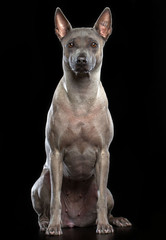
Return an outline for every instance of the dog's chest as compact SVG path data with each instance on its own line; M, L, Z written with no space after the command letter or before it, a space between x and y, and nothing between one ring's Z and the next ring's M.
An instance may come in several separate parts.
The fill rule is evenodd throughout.
M63 153L64 169L64 175L69 176L73 179L81 180L89 178L93 174L94 170L95 163L97 158L97 153L102 147L102 143L103 139L100 133L99 119L96 121L96 114L92 112L82 116L81 115L77 116L71 111L66 112L59 115L64 116L63 121L59 121L59 131L58 144L59 150Z
M60 149L65 148L65 149L70 147L74 145L75 146L79 149L82 154L86 149L88 145L89 146L100 148L102 145L103 138L102 136L102 132L103 130L101 124L102 120L102 116L98 113L96 115L96 111L93 111L86 114L80 115L82 114L77 115L72 111L67 111L60 114L61 115L58 122L59 122L59 129L61 129L61 131L59 131L59 147ZM63 120L60 118L63 117ZM81 109L80 112L81 113Z

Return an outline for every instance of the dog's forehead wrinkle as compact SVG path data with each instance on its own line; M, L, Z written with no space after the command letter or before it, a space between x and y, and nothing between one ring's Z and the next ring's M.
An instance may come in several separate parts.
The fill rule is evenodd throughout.
M79 39L88 37L87 38L87 39L89 38L93 39L91 38L96 38L96 33L92 30L94 29L88 28L75 28L74 30L73 28L70 36L72 39L73 35L75 39L79 38Z

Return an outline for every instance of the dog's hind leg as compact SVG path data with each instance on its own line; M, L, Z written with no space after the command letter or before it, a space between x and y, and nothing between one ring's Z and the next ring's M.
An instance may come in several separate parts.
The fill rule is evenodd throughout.
M113 197L110 191L108 189L107 194L107 198L108 214L108 220L110 224L115 226L118 227L129 227L133 225L129 222L129 220L123 217L113 217L112 213L111 213L114 206L114 202Z
M112 217L112 214L111 213L114 206L114 200L112 194L108 188L107 189L107 202L108 216L108 221L111 215Z
M49 223L50 211L50 185L49 176L49 172L44 170L41 175L39 179L36 181L31 190L31 195L32 203L33 207L36 212L38 216L38 223L41 231L45 231L47 228Z

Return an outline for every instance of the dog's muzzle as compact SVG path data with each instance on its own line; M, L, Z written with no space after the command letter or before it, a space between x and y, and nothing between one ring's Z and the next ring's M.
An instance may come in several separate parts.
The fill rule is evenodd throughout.
M79 56L76 60L75 67L75 71L78 72L89 72L90 68L89 70L88 62L87 58L84 56Z
M88 57L85 55L80 55L76 57L75 56L71 56L69 60L69 64L72 70L77 73L85 73L89 72L94 68L96 61L92 57Z

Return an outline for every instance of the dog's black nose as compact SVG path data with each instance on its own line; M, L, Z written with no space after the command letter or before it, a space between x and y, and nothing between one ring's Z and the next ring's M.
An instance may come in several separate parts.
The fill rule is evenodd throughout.
M86 57L80 56L77 58L77 64L84 65L88 62L87 61Z

